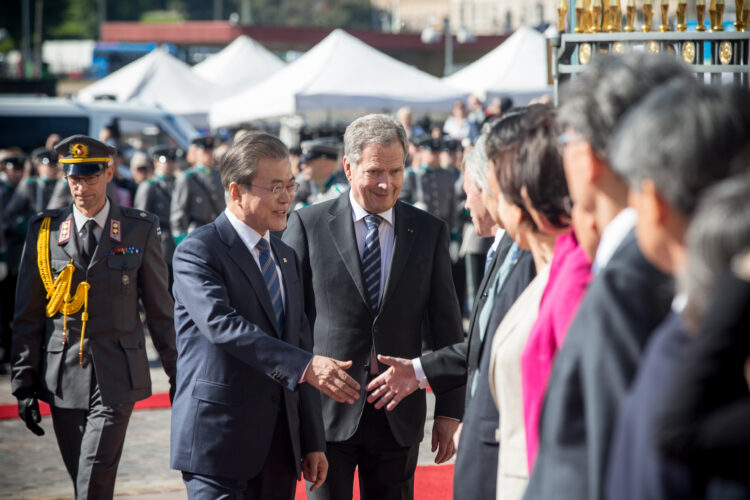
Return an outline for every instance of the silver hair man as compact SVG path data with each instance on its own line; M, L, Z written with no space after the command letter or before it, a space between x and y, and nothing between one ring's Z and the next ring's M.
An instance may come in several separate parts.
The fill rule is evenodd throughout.
M350 124L347 128L344 135L344 155L353 166L357 166L361 158L362 150L369 144L377 144L383 146L389 146L395 143L400 143L404 153L404 159L408 152L408 141L405 129L398 121L385 114L370 114L359 118Z

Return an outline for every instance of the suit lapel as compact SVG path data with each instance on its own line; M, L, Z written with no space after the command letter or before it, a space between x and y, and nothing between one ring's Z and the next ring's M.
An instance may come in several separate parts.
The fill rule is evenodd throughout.
M72 204L66 208L66 212L63 216L61 223L55 231L51 231L50 236L50 243L53 245L57 244L57 246L63 250L68 257L73 262L75 267L81 271L85 271L81 264L80 252L79 252L77 240L77 226L76 228L72 212ZM60 236L60 231L66 221L70 221L68 228L69 234L65 241L58 243Z
M369 307L371 307L368 295L367 295L361 270L361 262L359 254L352 215L352 209L350 204L348 195L343 195L338 198L336 203L334 203L330 212L329 227L333 243L362 298L363 302Z
M412 245L416 236L417 226L407 212L402 209L402 202L397 202L394 208L394 245L389 274L386 282L383 304L395 293L399 280L402 275L407 262Z
M228 246L228 254L248 280L272 326L277 337L281 336L276 318L267 288L262 275L253 257L232 226L225 214L222 213L216 220L215 223L222 239Z
M115 243L119 244L119 242L113 242L111 237L112 233L112 219L118 220L120 224L119 233L122 240L122 231L123 215L119 206L110 201L110 211L93 256L90 261L89 268L92 268L105 258L107 254L113 247Z

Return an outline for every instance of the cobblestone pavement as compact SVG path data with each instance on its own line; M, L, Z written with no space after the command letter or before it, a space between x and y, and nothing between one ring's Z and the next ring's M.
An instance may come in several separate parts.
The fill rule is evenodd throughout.
M72 484L65 470L56 442L50 417L45 417L41 424L46 434L40 438L28 431L20 419L0 420L0 498L49 499L68 499L73 497ZM115 492L115 497L120 499L135 498L146 500L182 500L187 498L181 479L180 473L169 468L169 443L170 409L134 411L131 418L119 468ZM433 464L434 455L430 450L432 416L429 410L424 439L420 448L420 465ZM165 392L169 389L166 377L159 364L153 363L151 373L154 392ZM0 375L0 404L16 403L10 392L10 376ZM434 397L428 392L428 408L434 407Z

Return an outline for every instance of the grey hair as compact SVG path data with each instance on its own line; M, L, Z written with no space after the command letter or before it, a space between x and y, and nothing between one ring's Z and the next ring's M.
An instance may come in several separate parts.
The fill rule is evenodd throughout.
M688 74L686 67L673 56L631 53L623 55L609 55L596 57L582 73L575 78L563 91L559 113L559 122L563 130L570 127L585 138L600 157L605 158L611 136L621 116L654 88L674 77Z
M684 314L687 324L694 329L701 323L713 297L717 280L721 274L729 268L731 259L736 255L750 249L750 175L746 172L740 175L729 178L709 189L701 200L687 233L688 262L685 271L678 276L678 290L687 294L687 303Z
M711 185L750 164L750 94L747 90L726 86L705 85L690 76L674 80L654 91L624 118L614 137L609 157L612 168L634 188L639 189L643 180L650 179L671 207L686 217L690 217L694 211L702 192Z
M408 152L408 141L406 132L402 124L395 119L385 114L368 114L353 121L346 129L344 136L344 155L354 168L360 162L363 149L369 144L377 144L383 146L389 146L395 143L400 145L404 154L404 161Z
M474 146L463 158L464 170L465 174L469 177L473 184L482 191L489 192L489 186L487 178L489 167L489 162L486 151L486 144L487 134L483 134L477 140Z
M256 132L249 132L244 135L230 147L223 157L220 169L221 179L223 187L227 192L232 181L238 184L250 184L257 172L259 161L263 159L288 159L289 155L288 149L281 140L271 134Z

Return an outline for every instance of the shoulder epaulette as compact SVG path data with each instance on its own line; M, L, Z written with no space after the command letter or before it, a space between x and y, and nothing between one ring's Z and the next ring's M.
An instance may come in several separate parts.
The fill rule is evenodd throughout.
M120 207L123 214L128 217L141 220L152 222L158 219L156 216L150 213L143 210L136 209L129 207Z
M63 209L47 209L49 210L40 211L33 214L29 220L29 223L32 224L46 217L57 218L61 213Z

